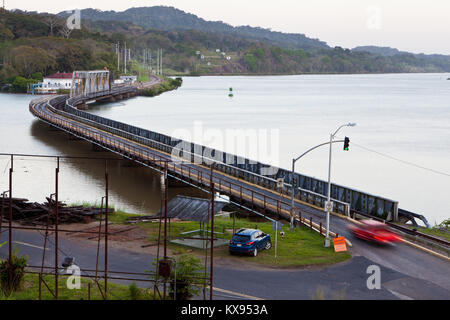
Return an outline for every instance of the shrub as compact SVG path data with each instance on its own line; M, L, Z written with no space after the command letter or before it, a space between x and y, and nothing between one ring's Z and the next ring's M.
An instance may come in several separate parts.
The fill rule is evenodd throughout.
M191 255L182 255L176 262L176 300L188 300L195 296L199 294L201 289L203 285L202 280L197 278L204 275L204 266L201 261L201 260ZM172 299L174 299L175 287L175 270L172 270L170 281L171 279L170 285L169 294Z
M38 80L34 79L28 79L20 76L16 76L13 81L12 84L12 90L15 92L27 92L28 86L28 85L33 84L38 82Z
M130 299L133 300L137 300L141 299L141 292L139 288L138 287L134 281L128 288L129 290Z
M19 256L15 253L13 253L10 265L9 260L4 260L0 262L0 286L3 293L7 298L11 293L19 290L23 282L25 271L27 264L28 256Z

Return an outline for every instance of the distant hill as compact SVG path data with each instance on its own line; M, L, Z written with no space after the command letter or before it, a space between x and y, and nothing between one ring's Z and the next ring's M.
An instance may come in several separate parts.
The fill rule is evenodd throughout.
M428 72L450 72L450 56L405 53L396 49L371 46L356 48L352 50L339 47L331 48L322 42L296 34L283 34L260 28L246 27L233 27L222 22L209 22L176 9L165 7L135 8L119 13L110 11L105 12L89 9L83 10L81 30L68 29L64 17L51 14L21 11L4 11L0 23L0 91L26 92L28 86L40 80L43 76L57 72L70 72L74 70L90 70L108 68L114 77L124 74L123 59L118 61L115 48L118 43L123 50L124 43L129 50L131 58L127 66L127 73L142 75L146 73L149 62L154 69L157 49L163 49L164 74L172 75L315 74ZM101 16L106 20L95 20Z
M408 52L406 52L398 51L400 50L394 48L388 47L368 46L360 46L353 48L352 51L367 52L388 57L393 56L400 54L404 54Z
M269 44L291 49L329 48L326 43L317 39L308 38L303 34L297 34L277 32L262 28L257 27L245 26L234 27L221 21L207 21L197 16L172 7L164 6L155 6L151 7L140 7L128 9L122 12L108 11L103 11L95 9L85 9L81 10L81 15L82 19L88 19L94 21L118 21L131 23L147 29L149 28L168 31L183 30L195 30L205 32L220 33L224 33L250 40L255 40L265 42ZM57 15L64 16L69 15L65 12L62 12Z

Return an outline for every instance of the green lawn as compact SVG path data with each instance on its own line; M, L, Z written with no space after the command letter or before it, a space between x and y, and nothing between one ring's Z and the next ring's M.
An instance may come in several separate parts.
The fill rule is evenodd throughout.
M90 300L104 300L97 285L91 279L81 278L81 289L68 289L66 283L68 276L63 275L59 277L58 284L58 299L63 300L88 300L89 296L88 291L88 283L91 283ZM113 300L122 300L153 299L152 291L151 290L139 288L134 290L130 290L130 287L125 285L116 284L109 281L108 284L108 299ZM39 300L39 278L37 274L26 274L22 286L20 290L12 294L10 297L6 298L0 293L0 300ZM42 300L53 300L54 297L42 282L41 289ZM55 284L53 275L44 275L43 278L49 287L53 290ZM102 291L104 282L99 281Z
M402 224L398 224L405 227L406 227L410 229L415 229L418 231L432 236L439 237L445 240L450 241L450 233L443 231L439 230L438 227L439 226L436 226L432 228L431 229L419 226L415 227L411 225Z
M352 257L348 252L343 252L335 253L333 247L327 248L323 246L323 237L316 232L311 230L305 226L298 227L291 231L288 224L284 225L281 230L286 233L283 239L278 236L277 257L275 259L275 234L272 230L272 223L269 221L253 221L247 218L235 218L235 229L244 228L257 228L270 235L272 240L272 248L269 250L264 250L259 253L257 257L237 256L230 256L227 246L216 248L215 251L216 257L226 257L238 261L246 261L267 266L282 267L288 267L318 265L323 265L341 262ZM218 235L219 238L231 239L234 220L230 217L216 217L215 222L215 232L224 233L224 235ZM171 222L168 228L171 238L179 237L182 232L195 230L200 228L199 223L186 221L187 222ZM149 240L155 242L158 238L158 229L159 223L146 222L136 224L140 227L148 230L149 236ZM199 255L204 255L204 250L196 249L175 244L169 244L169 247L177 254L185 253L189 250ZM124 223L126 218L133 215L122 213L111 214L109 220L119 223Z

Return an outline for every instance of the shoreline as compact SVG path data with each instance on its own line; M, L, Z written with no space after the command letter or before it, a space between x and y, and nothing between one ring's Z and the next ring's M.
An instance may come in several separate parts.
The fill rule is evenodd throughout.
M387 73L328 73L263 73L259 74L249 73L241 73L237 74L233 73L228 74L224 73L214 74L201 74L197 75L183 74L172 74L167 76L174 77L193 77L191 78L200 77L207 77L222 76L226 77L241 76L259 76L263 77L276 76L294 76L317 75L398 75L421 74L449 74L450 76L450 71L446 72L438 72L432 71L434 72L409 72Z
M368 76L373 75L427 75L432 74L441 75L450 75L450 71L446 72L441 72L432 71L428 72L410 72L388 73L376 73L378 72L370 73L262 73L258 74L252 73L242 73L236 74L232 73L206 74L193 75L189 74L170 74L163 76L168 78L173 77L186 77L190 78L207 77L237 77L241 76L250 77L259 77L286 76L284 77L293 76L322 76L330 75L335 76L364 75ZM25 92L17 92L1 91L0 89L0 93L7 94L18 94L16 95L25 94L35 96L43 96L38 94L32 94ZM151 86L139 88L143 90L151 88ZM164 83L164 78L160 78L161 80L159 84ZM450 80L450 77L445 79L446 80ZM57 95L57 93L51 95ZM159 77L153 76L157 78Z

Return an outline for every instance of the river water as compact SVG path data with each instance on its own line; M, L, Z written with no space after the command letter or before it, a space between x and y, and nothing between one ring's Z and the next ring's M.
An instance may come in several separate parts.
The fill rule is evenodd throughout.
M388 74L384 75L321 75L242 77L201 77L185 78L182 88L153 98L137 97L115 103L91 106L90 112L155 131L189 140L289 169L292 159L315 145L328 141L331 134L343 123L356 122L357 127L343 127L338 134L338 138L351 137L350 152L342 151L342 144L334 144L332 163L332 182L398 201L401 208L425 215L431 224L450 218L450 209L445 206L450 185L450 82L447 74ZM49 130L48 126L34 119L28 111L28 104L33 96L1 94L0 152L70 155L111 156L103 152L94 152L88 143L69 140L66 134ZM160 204L159 177L148 169L127 167L115 162L109 165L111 201L118 209L143 213L157 212ZM104 175L103 162L64 160L61 165L61 199L70 202L99 202L104 193ZM15 161L14 195L39 202L53 192L55 160L35 158ZM296 171L325 180L328 176L328 147L323 147L312 152L297 162ZM0 158L0 191L8 190L8 156ZM199 192L186 188L171 188L171 197L177 194L200 196ZM245 134L245 138L235 139L236 132ZM228 97L229 88L233 89L233 98Z

